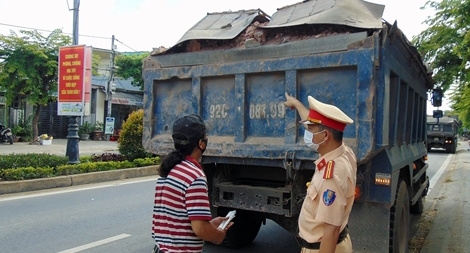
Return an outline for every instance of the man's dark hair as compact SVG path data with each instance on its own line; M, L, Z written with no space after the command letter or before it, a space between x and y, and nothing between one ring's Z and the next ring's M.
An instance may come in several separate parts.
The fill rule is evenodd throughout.
M173 151L163 158L160 167L159 172L159 176L163 177L167 177L172 168L183 161L187 155L191 154L192 150L194 150L195 145L193 145L191 150L189 152L189 149L185 150L181 150L181 149Z
M326 130L332 133L333 139L338 142L342 142L343 140L343 132L337 130L330 127L325 126L323 125L319 125L321 130Z
M173 125L173 132L172 136L174 143L175 151L170 153L162 159L161 165L159 171L159 175L162 177L167 177L173 167L180 163L184 160L186 156L191 154L200 141L204 137L206 132L206 128L204 123L200 116L193 114L187 115L176 120Z

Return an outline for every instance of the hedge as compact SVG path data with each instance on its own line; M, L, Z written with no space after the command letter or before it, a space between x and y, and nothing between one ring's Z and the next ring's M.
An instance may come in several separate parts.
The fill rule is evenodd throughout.
M21 180L41 178L85 173L101 171L105 171L128 168L141 167L159 164L160 160L159 157L151 157L136 159L133 161L115 161L97 162L93 162L90 160L86 162L77 164L63 164L60 162L55 163L57 166L44 166L40 167L28 166L4 169L0 169L0 177L6 180ZM45 163L49 165L54 163Z
M26 154L16 154L0 155L0 168L10 168L33 167L56 167L62 165L68 164L68 158L63 156L55 155L44 153L28 153Z

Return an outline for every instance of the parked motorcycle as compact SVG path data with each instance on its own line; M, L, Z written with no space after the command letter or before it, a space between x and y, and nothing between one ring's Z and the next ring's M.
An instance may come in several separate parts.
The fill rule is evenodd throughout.
M6 128L3 124L0 123L0 142L10 142L8 143L13 144L13 139L12 132L10 128Z

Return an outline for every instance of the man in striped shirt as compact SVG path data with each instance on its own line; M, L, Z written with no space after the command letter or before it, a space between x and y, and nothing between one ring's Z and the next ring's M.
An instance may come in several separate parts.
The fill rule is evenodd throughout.
M215 244L222 244L227 231L233 225L232 221L225 229L217 229L221 222L228 218L222 217L212 219L208 194L207 180L203 169L199 162L207 146L206 128L202 119L197 115L191 114L176 120L173 126L173 138L175 150L163 159L160 168L160 176L157 180L153 214L152 236L156 242L154 252L170 252L187 253L201 252L205 241L209 241Z

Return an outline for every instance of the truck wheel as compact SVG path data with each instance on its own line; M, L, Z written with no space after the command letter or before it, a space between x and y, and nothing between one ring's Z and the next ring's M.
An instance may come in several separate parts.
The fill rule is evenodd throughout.
M446 153L451 153L452 146L450 144L446 144L445 149Z
M422 214L424 209L424 207L425 197L421 196L415 204L411 206L411 212L415 214Z
M392 206L391 211L390 227L391 227L390 236L389 253L404 253L408 252L409 222L410 224L410 204L408 192L406 183L402 179L399 183L394 206Z
M456 153L457 143L458 142L454 142L451 148L451 153L454 154Z
M250 244L251 244L256 237L260 229L262 221L255 212L246 211L242 210L237 210L236 216L233 221L234 225L228 230L225 238L222 245L229 248L236 249L241 248Z

